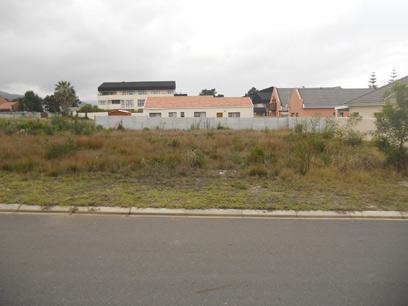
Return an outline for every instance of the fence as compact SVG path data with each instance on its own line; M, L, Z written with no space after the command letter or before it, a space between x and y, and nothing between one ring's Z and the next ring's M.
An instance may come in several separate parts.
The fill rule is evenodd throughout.
M41 118L41 113L39 112L0 112L0 118L37 118Z
M285 129L291 129L300 124L304 124L318 131L322 131L326 126L332 122L337 122L340 126L344 126L347 122L347 118L335 118L331 119L319 118L281 117L231 118L153 118L129 116L96 116L95 119L96 124L106 128L116 129L121 125L126 129L140 130L145 129L178 129L182 130L197 129L210 129L225 128L241 130L247 129L260 130L268 129L272 130ZM366 133L374 129L374 120L370 119L364 119L358 123L356 129Z

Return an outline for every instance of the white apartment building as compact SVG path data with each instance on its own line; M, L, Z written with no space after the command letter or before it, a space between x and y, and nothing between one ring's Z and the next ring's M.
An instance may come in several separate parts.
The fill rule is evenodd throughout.
M147 97L164 96L174 96L176 88L176 81L154 81L152 82L105 82L98 87L98 97L97 95L98 106L100 109L113 110L118 109L143 111Z

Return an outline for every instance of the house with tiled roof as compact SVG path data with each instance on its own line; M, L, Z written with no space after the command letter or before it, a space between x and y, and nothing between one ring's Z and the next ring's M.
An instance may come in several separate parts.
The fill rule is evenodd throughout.
M287 115L287 109L290 98L294 88L284 88L276 87L272 86L258 91L254 93L251 97L252 101L254 105L254 112L255 116L261 116L278 117Z
M0 97L0 112L13 112L17 110L18 102L11 102L2 97Z
M389 97L390 92L395 83L394 81L393 83L374 89L365 94L350 100L346 103L349 108L349 112L357 114L363 118L370 119L375 119L375 113L381 112L385 102ZM401 83L408 84L408 76L406 76L396 81Z
M148 97L145 104L144 111L147 117L178 118L191 118L195 117L204 118L221 118L225 117L230 118L250 118L254 116L254 109L252 101L249 97L225 97L203 96L162 96L160 97Z
M260 90L258 90L251 95L251 99L254 106L254 114L256 117L260 117L269 116L269 112L270 104L273 88L274 87L270 87Z
M272 92L270 106L270 116L279 117L288 115L288 106L292 95L294 90L294 88L288 88L274 87Z
M316 116L325 117L332 117L336 116L336 108L341 107L346 107L346 103L351 100L359 97L373 91L373 88L349 88L347 89L339 87L323 87L319 88L297 88L293 91L288 104L288 112L290 117L312 117ZM349 114L345 111L340 113L340 116L346 116Z

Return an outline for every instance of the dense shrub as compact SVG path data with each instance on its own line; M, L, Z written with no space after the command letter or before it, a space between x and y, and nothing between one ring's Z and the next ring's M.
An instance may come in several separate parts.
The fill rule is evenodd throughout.
M93 123L87 120L79 119L64 118L59 116L55 116L50 119L0 119L0 130L9 135L17 133L32 134L39 134L52 135L57 132L69 132L78 135L90 135L96 131L95 127Z
M73 139L68 139L68 140L64 142L60 142L50 143L50 144L46 146L46 149L45 154L47 159L55 159L69 154L74 151L78 148L76 144L71 140Z

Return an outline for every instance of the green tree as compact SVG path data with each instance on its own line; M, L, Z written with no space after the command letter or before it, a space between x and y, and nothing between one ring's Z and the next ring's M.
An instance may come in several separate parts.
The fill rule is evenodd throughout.
M376 73L374 72L373 71L369 79L369 88L377 88L376 81L377 83Z
M408 140L408 84L397 82L393 87L391 92L387 94L387 99L385 104L381 113L376 113L376 132L379 148L387 154L387 159L389 163L395 165L399 171L405 169L406 171L408 164L408 156L406 144Z
M217 92L215 88L211 89L206 89L200 90L202 91L198 94L201 96L216 96Z
M257 95L258 91L255 87L252 87L245 95L245 97L250 97L252 99Z
M392 71L390 76L389 83L392 83L397 80L397 72L395 68L395 66Z
M56 84L54 96L61 107L64 115L68 115L69 111L69 108L73 106L75 103L77 99L75 90L71 83L67 81L61 81Z
M61 111L61 107L59 103L55 97L55 95L48 95L44 98L43 102L45 110L52 113L60 113Z
M27 91L22 98L18 99L18 110L21 111L38 112L42 112L43 110L43 105L42 107L43 100L36 94L32 91Z

